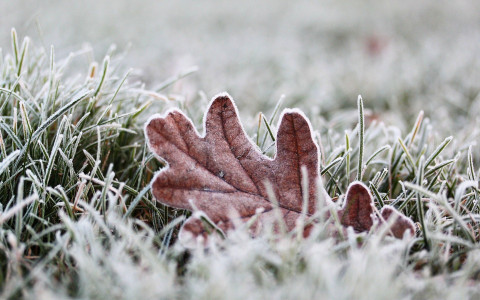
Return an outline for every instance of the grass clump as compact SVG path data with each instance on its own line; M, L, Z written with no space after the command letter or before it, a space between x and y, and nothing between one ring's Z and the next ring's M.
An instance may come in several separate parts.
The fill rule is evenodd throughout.
M139 211L150 220L155 220L151 225L157 229L162 228L167 212L158 208L147 192L152 172L160 166L147 151L144 141L142 122L139 117L155 100L156 93L146 93L140 83L130 79L129 71L122 70L115 57L106 56L100 66L94 62L85 66L80 75L72 74L72 65L86 53L72 53L65 59L57 61L53 47L48 53L44 49L30 47L28 38L19 46L16 33L13 29L11 54L2 55L0 63L0 149L2 158L0 168L0 203L3 247L0 271L0 285L4 285L12 275L8 241L22 244L24 257L20 270L28 270L37 258L46 256L51 252L56 235L66 229L58 211L64 211L70 220L74 221L86 211L78 204L86 200L91 208L103 216L107 210L107 198L112 194L117 195L118 205L130 215L136 215Z
M293 238L294 233L282 234L267 231L254 240L242 227L207 249L188 250L171 241L183 217L175 218L177 211L157 206L148 189L153 172L163 166L147 151L142 130L150 106L157 112L164 109L164 96L148 91L123 70L113 52L101 64L79 65L83 68L80 77L73 73L76 59L82 56L81 52L72 54L63 60L57 61L53 50L31 47L26 39L19 47L17 35L12 31L12 49L0 60L0 155L0 286L2 298L121 298L244 299L248 290L248 299L286 299L339 298L346 299L451 297L474 298L480 295L478 284L480 270L478 180L473 144L455 144L455 138L441 136L422 112L405 135L398 128L367 119L368 101L358 100L359 112L346 113L345 121L358 118L358 125L352 128L348 122L332 124L312 112L310 116L321 151L321 172L326 191L335 199L344 194L349 183L357 178L368 184L374 195L377 209L387 204L393 205L415 221L419 228L416 238L399 240L386 236L383 232L351 233L343 239L333 239L328 233L327 222L320 217L308 239ZM272 110L269 119L261 113L257 127L245 126L264 153L271 154L280 104ZM179 103L195 120L200 120L203 110L195 108L207 104L200 92L195 101Z

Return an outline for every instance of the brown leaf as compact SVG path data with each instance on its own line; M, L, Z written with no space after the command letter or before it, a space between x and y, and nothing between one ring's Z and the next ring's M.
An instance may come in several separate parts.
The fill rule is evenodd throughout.
M393 207L385 204L380 213L381 217L379 220L375 215L373 199L367 187L360 182L353 182L349 187L343 208L337 212L339 218L342 225L346 227L352 226L354 230L358 232L367 231L373 226L373 222L376 221L381 225L385 223L389 224L391 222L389 229L390 234L398 238L402 238L404 234L407 230L412 237L415 233L415 226L411 220L399 212Z
M389 220L393 217L393 222L390 227L390 231L392 235L398 238L402 238L405 232L409 232L411 236L415 236L415 225L411 220L391 206L386 205L382 208L381 213L382 217L386 222L390 222Z
M311 216L315 211L316 193L315 183L319 174L318 155L318 148L312 137L312 131L308 120L300 111L288 109L283 112L278 129L276 143L276 157L271 159L261 153L257 146L250 141L240 123L235 105L227 94L221 94L213 100L204 119L205 132L201 137L190 120L180 110L172 110L164 116L155 115L147 123L145 129L149 147L158 156L168 162L168 167L157 173L152 182L152 192L158 201L172 207L190 210L201 210L220 229L224 231L233 228L231 216L235 214L244 222L258 214L258 219L253 225L254 231L267 221L274 221L276 213L268 191L268 182L272 188L287 230L293 229L302 211L302 175L301 168L305 167L308 180L308 201L307 216ZM353 185L347 198L354 206L347 206L338 213L342 215L342 225L353 226L356 231L367 231L372 225L371 210L371 199L356 193L357 187ZM195 237L207 234L199 218L191 218L183 225L180 235L188 233Z
M342 225L347 227L352 226L355 231L360 232L369 230L373 224L374 215L372 198L366 186L359 182L353 182L350 186L347 191L344 207L338 211L338 216Z
M230 211L234 210L245 220L254 216L258 209L264 209L260 219L273 217L273 207L264 182L271 182L288 230L292 229L301 211L302 204L301 175L301 165L306 167L309 181L308 214L315 212L315 186L314 182L318 175L318 148L313 141L309 123L299 111L287 110L283 113L277 135L277 155L273 160L261 154L259 150L247 137L239 121L236 108L228 95L220 95L212 102L205 119L205 135L200 137L189 119L178 110L171 111L164 117L154 116L145 126L150 148L169 163L169 167L158 173L154 179L152 189L157 200L170 206L191 210L195 207L205 212L207 216L223 230L231 229Z

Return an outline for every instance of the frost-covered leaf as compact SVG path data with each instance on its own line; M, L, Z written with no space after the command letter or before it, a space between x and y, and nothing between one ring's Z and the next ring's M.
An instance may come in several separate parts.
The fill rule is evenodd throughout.
M375 220L382 224L386 222L388 224L391 222L389 229L389 233L398 238L402 238L404 234L407 230L412 237L415 233L415 226L411 220L399 212L394 207L387 205L385 205L380 212L381 218L377 218L374 211L374 207L373 198L368 189L365 185L359 182L353 182L349 187L346 196L345 202L343 208L337 212L341 224L346 227L351 226L356 232L368 231L372 227Z
M157 173L152 183L152 190L156 199L160 202L173 207L190 210L200 210L207 216L206 220L201 220L197 217L190 218L184 225L180 233L180 238L206 236L210 230L205 228L226 231L234 227L232 215L244 222L256 216L251 229L254 234L267 221L274 221L279 212L274 209L277 202L287 230L292 230L302 212L302 168L305 168L308 181L306 216L312 216L316 209L316 188L315 183L319 175L318 148L312 137L312 131L308 120L300 110L285 109L281 116L276 139L277 148L275 158L271 159L263 154L248 138L239 120L237 110L231 98L226 94L221 94L212 101L205 117L205 132L201 137L190 120L181 111L173 110L162 116L155 115L147 123L145 129L150 149L168 163L168 167ZM351 187L347 196L346 207L339 211L342 225L351 226L357 231L368 231L373 224L372 199L368 191L362 193L366 187L356 184ZM204 225L209 222L213 223L213 229Z

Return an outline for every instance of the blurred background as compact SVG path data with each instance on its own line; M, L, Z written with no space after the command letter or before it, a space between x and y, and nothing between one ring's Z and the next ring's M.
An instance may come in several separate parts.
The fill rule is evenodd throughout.
M190 99L196 99L201 91L209 98L221 91L227 91L236 99L242 113L252 116L260 110L271 111L282 94L286 96L284 106L295 106L304 109L309 115L318 114L332 122L355 114L357 95L362 94L370 117L406 129L411 127L420 110L424 110L441 132L448 136L467 126L478 124L480 79L480 1L473 0L379 1L327 1L287 0L200 1L188 0L166 1L91 0L79 1L44 0L0 1L0 47L10 51L10 28L15 27L19 35L31 37L34 44L48 49L54 44L57 58L61 58L80 49L89 49L83 59L100 62L112 44L116 45L118 51L126 54L125 64L138 70L140 77L152 90L167 78L193 70L198 70L173 86L168 92ZM88 64L83 64L78 72L84 74Z

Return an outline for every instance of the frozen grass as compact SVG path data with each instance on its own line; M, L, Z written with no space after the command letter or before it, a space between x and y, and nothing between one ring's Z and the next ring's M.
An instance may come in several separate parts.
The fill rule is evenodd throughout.
M364 35L359 40L347 38L354 32L347 13L343 18L334 14L334 20L344 20L343 25L327 20L331 27L317 33L307 19L289 17L283 24L285 34L296 35L300 29L312 35L328 35L327 43L310 48L310 52L286 61L292 64L283 74L299 74L306 80L315 79L319 71L325 82L318 86L315 81L283 86L268 78L281 58L252 44L260 54L247 52L261 61L245 72L237 65L227 65L231 58L228 51L218 57L217 67L226 63L234 80L232 95L238 102L247 131L266 153L272 154L272 141L269 131L275 132L276 115L275 101L257 105L254 101L281 91L292 91L279 105L279 109L293 103L306 110L321 146L321 172L325 188L332 197L343 194L350 181L360 178L373 190L377 209L386 204L394 205L417 223L419 229L415 240L394 240L380 233L353 234L338 240L329 237L325 228L326 220L320 220L311 236L303 241L289 235L267 232L252 240L242 228L207 249L188 250L174 242L181 213L152 202L148 184L154 171L161 167L145 147L142 129L144 120L153 112L161 112L171 106L180 106L199 125L209 97L191 85L182 86L173 73L157 74L154 92L139 83L137 72L123 69L122 55L110 50L107 57L95 64L93 52L87 49L57 58L54 51L23 42L13 34L12 46L3 45L0 61L0 205L0 298L17 297L41 299L90 298L277 299L476 298L480 297L479 204L478 175L479 152L476 145L478 104L478 46L473 41L479 30L455 37L463 47L449 46L444 42L456 32L439 35L434 30L412 34L405 28L395 33L399 27L386 28L386 34L404 34L406 38L389 42L394 45L367 67L374 68L365 74L353 63L369 56L351 50L363 44ZM431 36L409 56L401 55L401 49L411 49L407 39L416 36ZM296 16L312 16L319 12L300 4ZM474 25L476 18L466 15L461 24ZM439 44L449 47L447 52L432 52ZM204 82L219 78L206 70ZM251 111L262 107L266 110L264 118ZM365 96L357 106L352 93ZM329 33L345 34L345 40L330 37ZM437 6L427 4L418 11L422 12ZM472 7L466 4L457 10L468 12ZM375 13L389 10L375 5ZM263 85L261 94L255 87L257 81ZM325 50L335 40L344 42ZM327 53L318 61L313 59L319 53ZM266 64L263 60L271 55L273 62ZM268 6L258 8L261 13L268 10ZM287 24L296 24L290 33ZM211 13L220 15L220 8ZM283 82L296 81L289 77Z
M73 53L65 59L56 62L53 48L47 53L43 48L30 48L28 38L19 46L16 33L12 30L12 48L9 54L2 56L0 86L1 132L0 147L2 159L0 169L2 243L1 278L7 292L9 285L5 282L15 283L33 266L39 262L39 258L50 257L49 264L57 264L57 258L52 254L56 246L56 236L66 229L59 215L60 210L65 212L71 221L76 221L86 212L80 203L87 200L91 209L104 216L107 209L107 200L112 193L118 197L117 202L124 215L148 219L152 230L160 230L168 220L168 210L158 208L147 192L153 171L161 166L146 149L144 143L142 121L137 120L138 116L154 102L166 101L160 94L144 90L138 82L129 78L130 71L119 70L116 61L106 57L101 64L86 65L81 73L64 78L63 73L68 71L70 62L86 53ZM15 269L11 264L15 258L11 256L15 244L22 248L22 256Z

